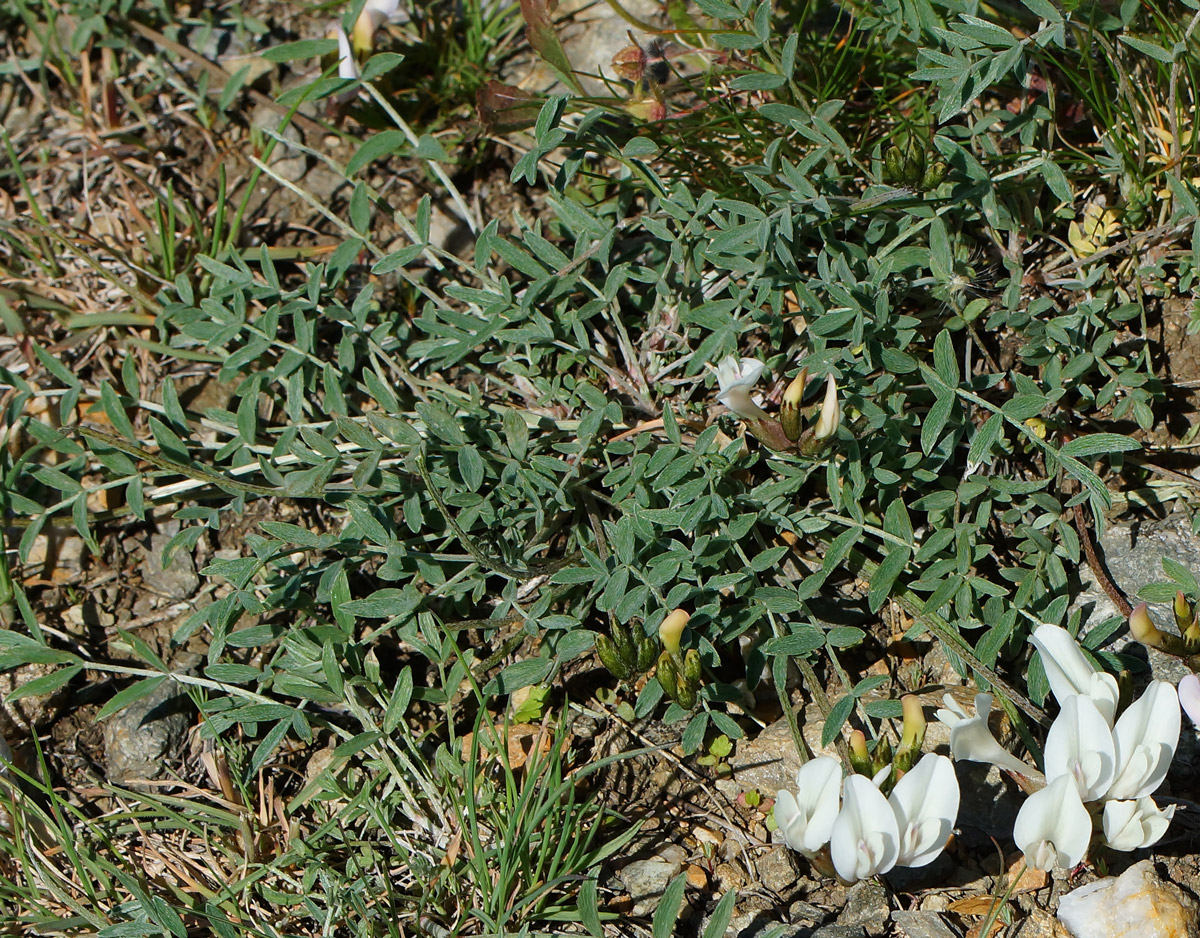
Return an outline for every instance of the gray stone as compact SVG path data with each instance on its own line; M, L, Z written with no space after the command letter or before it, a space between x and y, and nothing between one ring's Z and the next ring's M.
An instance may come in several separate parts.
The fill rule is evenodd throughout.
M11 700L11 695L33 681L48 677L59 669L59 665L47 663L30 663L0 674L0 734L13 741L34 735L38 727L51 723L62 711L68 695L69 684L47 694L36 694Z
M892 912L891 919L900 938L957 938L957 934L952 930L936 912L920 911L913 912L905 911Z
M846 925L838 923L823 926L812 932L810 938L867 938L868 932L862 925Z
M242 31L210 25L205 25L187 29L182 38L184 44L211 62L227 57L243 55L251 51Z
M167 679L150 694L134 702L108 719L104 725L105 765L108 780L116 784L127 784L136 779L154 779L162 774L167 764L178 756L191 721L191 702L174 681Z
M802 763L787 720L782 718L769 726L754 738L739 741L728 761L734 780L743 791L756 790L771 798L781 787L794 791L796 774ZM801 715L802 734L813 755L839 755L833 746L822 749L819 744L824 719L814 706Z
M665 889L670 882L681 870L681 863L659 858L631 861L616 874L634 901L634 907L631 914L636 917L652 915L658 904Z
M774 893L785 896L793 892L799 883L799 875L790 849L785 846L775 846L755 861L759 880L764 887Z
M1200 538L1192 534L1189 520L1177 513L1161 520L1109 525L1097 545L1110 576L1132 604L1137 605L1137 592L1149 583L1168 580L1160 562L1164 556L1176 561L1200 579ZM1177 684L1190 670L1180 659L1132 641L1127 634L1104 646L1105 650L1124 654L1148 662L1151 678ZM1097 582L1090 568L1085 563L1079 571L1084 588L1072 606L1083 612L1082 634L1120 612ZM1191 785L1200 773L1200 741L1190 722L1185 719L1176 758L1169 777L1183 784ZM1149 610L1157 626L1165 631L1176 632L1170 607L1166 605L1152 605Z
M864 880L851 887L842 910L837 919L837 924L843 926L862 926L870 936L882 935L887 929L890 913L890 903L887 891L883 886L872 880Z
M611 65L612 56L630 44L630 33L644 49L653 36L636 28L616 13L611 4L593 2L589 0L564 0L558 4L555 16L558 35L566 54L587 94L611 94L611 88L619 84ZM519 79L521 86L531 90L561 93L565 90L558 81L555 72L538 57L534 57L528 76L511 75L506 80ZM662 5L658 0L621 0L624 9L642 22L652 22L661 13Z
M773 903L763 895L739 895L734 913L731 917L724 934L736 938L800 938L809 931L795 926L781 924L778 920L779 916ZM699 929L699 934L703 935L709 924L707 917Z
M810 903L802 900L794 903L789 907L789 918L792 923L814 926L823 921L826 915L821 909Z
M1137 592L1149 583L1166 580L1161 563L1164 556L1179 563L1200 578L1200 538L1192 534L1189 522L1178 513L1165 519L1144 523L1109 525L1096 545L1111 578L1133 605L1137 604ZM1097 582L1089 566L1083 564L1079 570L1083 588L1073 607L1081 610L1084 616L1081 634L1120 612ZM1175 683L1190 670L1178 659L1123 638L1105 647L1109 650L1127 653L1148 661L1154 678ZM1151 609L1159 628L1174 630L1168 606Z
M170 600L182 600L192 597L201 583L192 557L188 551L181 549L174 551L168 566L163 566L163 554L171 539L179 531L179 522L171 522L160 531L152 534L147 558L142 571L143 581L153 591Z
M1070 938L1069 932L1050 914L1040 909L1035 908L1027 913L1014 934L1014 938ZM1145 938L1151 938L1148 934Z

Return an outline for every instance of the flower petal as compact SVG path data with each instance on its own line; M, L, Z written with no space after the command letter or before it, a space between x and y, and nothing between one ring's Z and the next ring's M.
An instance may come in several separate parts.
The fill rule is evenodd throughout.
M360 76L349 38L340 24L336 28L336 37L338 44L338 54L339 58L338 67L339 77L343 79L356 79Z
M746 420L770 420L769 416L752 398L747 388L740 385L733 385L728 389L722 391L716 395L716 400L738 416Z
M1078 790L1071 776L1063 775L1029 797L1019 811L1014 825L1013 838L1018 847L1023 851L1030 866L1044 870L1060 867L1070 869L1077 865L1086 854L1092 833L1091 819L1079 796Z
M1037 777L1040 773L1011 754L998 743L992 734L987 721L991 706L992 695L978 694L975 699L976 717L961 720L951 727L950 742L951 753L956 760L974 761L991 764L1026 777Z
M1177 747L1181 726L1179 699L1174 686L1162 681L1153 681L1137 701L1130 705L1117 721L1113 731L1117 770L1107 796L1111 799L1140 799L1152 793L1163 782Z
M890 870L897 862L899 837L896 817L886 799L870 780L861 775L850 775L843 782L843 806L834 824L830 844L830 855L836 871L842 879L853 882Z
M777 825L785 841L791 848L807 855L815 853L828 842L838 811L841 780L841 765L835 758L824 756L805 763L797 773L797 794L782 789L777 793L774 814Z
M1118 694L1115 678L1096 669L1083 653L1074 638L1060 627L1043 623L1034 631L1030 639L1040 653L1043 666L1052 691L1061 707L1072 693L1092 697L1100 711L1111 726L1115 713Z
M899 851L897 865L908 867L921 867L933 861L942 851L952 832L959 808L960 794L957 778L950 760L941 755L927 754L897 782L888 800L896 817L899 834Z
M1200 677L1194 674L1189 674L1180 680L1178 687L1178 697L1182 707L1194 724L1200 727Z
M1044 765L1048 784L1063 775L1071 777L1077 784L1080 796L1084 802L1099 800L1108 791L1116 772L1117 758L1112 733L1106 720L1090 697L1073 695L1066 699L1047 736L1044 751Z
M1146 797L1136 800L1113 800L1105 804L1103 814L1103 824L1105 840L1112 849L1123 851L1131 851L1147 847L1157 842L1166 832L1175 811L1175 805L1160 811L1151 798Z

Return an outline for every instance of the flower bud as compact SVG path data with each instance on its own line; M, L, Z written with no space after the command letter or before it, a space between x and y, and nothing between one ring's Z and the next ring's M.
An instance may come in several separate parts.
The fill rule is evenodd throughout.
M699 688L701 680L701 660L698 651L694 648L688 650L684 658L683 680L693 692Z
M836 381L831 373L827 379L825 396L817 422L814 428L814 438L819 441L828 439L834 435L841 422L841 410L839 402Z
M872 764L867 745L865 734L860 730L854 730L850 733L849 742L849 758L853 771L858 774L870 776L872 772Z
M614 643L607 636L597 633L595 641L596 652L601 662L618 680L625 681L631 676L630 671L618 652Z
M921 702L919 698L913 695L906 695L901 700L903 711L903 716L901 748L912 751L919 751L923 745L926 727L926 723Z
M659 683L667 697L673 700L677 699L679 686L679 673L674 657L670 652L664 651L659 657L657 666L656 675Z
M780 414L780 423L787 439L792 442L796 442L800 438L802 422L800 407L807 381L807 367L793 379L786 389L783 395Z
M654 662L658 647L652 637L646 635L639 630L639 635L637 643L637 654L636 669L638 673L645 673Z
M1164 635L1154 624L1149 614L1147 605L1143 602L1133 610L1128 619L1130 633L1135 640L1148 646L1157 647L1163 643Z
M938 160L927 167L921 181L921 188L924 190L929 190L937 188L946 177L948 169L947 164L943 161Z
M637 650L629 630L619 622L613 621L611 628L612 642L623 664L631 673L637 657Z
M1177 591L1174 600L1173 610L1176 624L1181 632L1185 630L1190 623L1192 616L1192 611L1185 595L1182 591Z
M688 623L690 616L687 612L681 609L676 609L664 618L659 627L659 639L668 653L678 656L680 652L680 641L683 631Z

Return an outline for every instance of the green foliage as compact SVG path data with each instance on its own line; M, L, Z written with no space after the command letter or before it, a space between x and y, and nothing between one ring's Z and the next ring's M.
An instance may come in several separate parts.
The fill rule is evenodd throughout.
M171 638L176 647L202 636L208 651L198 674L177 674L133 632L113 643L141 666L98 661L40 627L26 593L5 574L4 590L23 626L0 631L0 666L57 665L37 691L68 685L85 669L130 680L104 708L113 712L171 680L186 686L204 715L202 738L228 748L234 783L247 791L289 740L334 736L334 766L305 790L330 811L305 860L315 863L349 830L366 880L379 884L397 857L429 880L419 899L448 921L468 907L453 878L469 877L484 929L573 917L595 934L601 923L592 871L612 844L548 838L542 825L602 831L605 810L575 792L558 744L524 775L504 764L501 784L476 792L484 722L466 751L455 748L457 693L470 684L480 715L502 696L537 685L527 717L553 712L545 688L593 648L617 680L631 681L652 664L650 639L668 609L690 611L691 646L681 658L665 654L632 709L680 726L684 752L743 736L742 704L793 659L834 672L846 687L831 702L823 741L834 741L848 723L897 716L895 703L867 698L885 679L849 680L838 654L881 646L880 616L894 601L913 619L909 637L931 632L962 671L992 684L1021 660L1033 623L1066 623L1075 571L1084 560L1071 512L1082 504L1098 525L1111 499L1103 473L1130 469L1121 454L1141 448L1126 432L1152 427L1164 394L1146 346L1147 292L1193 282L1195 261L1171 255L1130 281L1103 258L1059 253L1092 181L1196 240L1194 191L1135 167L1129 130L1154 102L1127 92L1129 68L1167 77L1194 108L1184 56L1190 41L1154 7L1084 15L1037 0L1000 14L978 5L883 0L854 21L819 22L820 4L702 0L679 28L680 64L657 90L672 119L637 122L624 87L609 100L560 95L520 103L537 120L510 177L545 196L539 217L475 219L446 171L462 152L421 130L368 78L370 114L391 126L368 133L345 169L351 176L400 151L412 157L475 231L470 257L456 257L434 238L428 197L382 248L381 221L400 214L364 177L339 209L321 208L339 237L330 253L285 265L265 247L239 250L240 213L186 248L164 200L153 296L142 296L143 348L167 375L157 388L142 387L132 361L93 390L39 347L34 354L61 385L60 432L24 415L39 390L14 372L3 416L29 436L25 452L1 454L5 508L24 524L16 558L26 564L42 532L71 524L94 552L109 521L171 511L181 525L166 554L191 551L242 516L250 526L236 555L213 556L200 572L214 589ZM714 410L710 368L728 354L763 359L772 378L836 376L844 421L832 448L819 457L772 451L747 439L736 418ZM1088 107L1099 136L1067 146L1051 90L1032 92L1031 77L1055 71ZM168 374L176 361L206 362L228 399L200 410ZM465 42L480 63L515 22L475 3ZM473 848L446 871L427 859L449 842L437 811L449 809ZM425 743L404 717L416 703L446 717ZM544 8L528 4L542 55L561 56ZM109 431L73 428L77 406L89 391ZM665 934L684 898L677 879L652 924ZM351 888L352 872L331 864L320 880L330 897ZM403 816L431 822L410 841L381 832ZM128 506L97 518L88 501L101 491ZM1018 684L1040 701L1046 683L1035 667ZM314 920L352 908L304 900ZM1096 65L1085 38L1116 51ZM321 81L291 99L343 90ZM383 890L386 901L411 910L416 899ZM475 69L447 97L483 81Z

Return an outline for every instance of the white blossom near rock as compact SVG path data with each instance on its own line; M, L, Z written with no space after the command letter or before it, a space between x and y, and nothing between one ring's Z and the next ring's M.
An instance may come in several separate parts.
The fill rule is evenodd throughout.
M899 854L899 831L896 816L887 800L873 782L862 775L850 775L843 782L843 806L834 823L830 843L830 856L836 871L842 879L853 882L890 870L896 864Z
M803 764L796 774L797 795L783 789L777 793L773 816L786 844L793 849L808 856L812 856L829 842L835 820L838 814L842 772L841 765L836 758L823 756Z
M1030 641L1041 654L1041 660L1052 691L1061 708L1071 695L1080 695L1091 698L1109 725L1113 723L1118 697L1117 681L1113 676L1097 669L1086 657L1075 640L1067 631L1055 625L1042 624L1031 634Z
M1166 832L1175 811L1175 805L1160 810L1151 798L1143 797L1136 800L1111 800L1105 803L1102 818L1105 841L1112 849L1128 852L1147 847L1157 842Z
M1163 681L1153 681L1138 699L1122 713L1113 730L1117 766L1114 780L1105 795L1111 800L1140 799L1151 794L1164 780L1177 747L1181 728L1180 703L1175 688Z
M952 832L959 808L960 794L957 778L950 760L944 756L928 753L897 782L888 799L896 818L899 834L899 852L896 865L907 867L922 867L932 862L943 850Z
M1195 904L1176 887L1167 884L1156 875L1150 861L1144 860L1131 866L1119 877L1108 877L1078 888L1060 898L1057 916L1075 938L1190 938L1197 933L1198 916Z
M951 728L950 739L951 753L956 760L982 762L1028 777L1038 778L1042 774L1004 749L994 737L988 725L988 719L992 706L993 695L980 693L974 697L975 714L971 717L950 694L943 697L946 707L935 712L938 720Z
M718 392L716 399L734 413L746 420L770 420L769 416L752 398L751 391L761 376L765 367L764 363L752 358L739 359L734 356L727 356L714 367L718 385Z
M1047 871L1059 867L1070 869L1079 864L1086 854L1092 835L1091 817L1080 798L1074 777L1064 774L1029 796L1018 813L1014 826L1013 840L1024 853L1028 866Z

